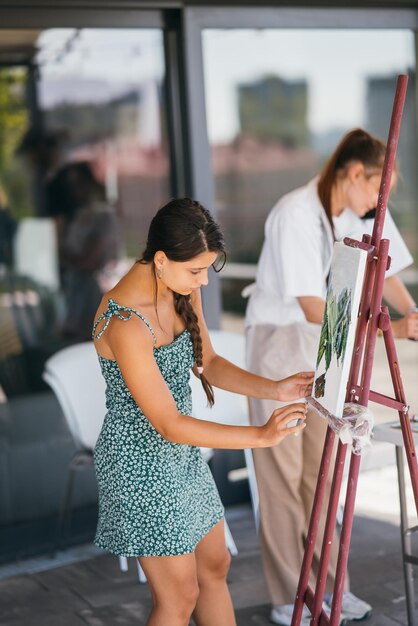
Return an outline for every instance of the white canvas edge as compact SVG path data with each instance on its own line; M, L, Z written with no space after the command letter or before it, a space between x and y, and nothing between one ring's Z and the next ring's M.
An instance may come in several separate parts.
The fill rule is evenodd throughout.
M351 365L354 348L354 343L357 326L360 301L363 288L365 270L367 258L367 252L356 247L360 260L357 268L357 272L355 278L355 288L353 289L352 312L351 321L347 338L347 352L343 362L340 380L341 382L336 404L338 409L335 412L335 417L342 417L346 395L348 379ZM315 398L316 402L322 406L328 412L330 412L328 407L321 402L322 398ZM340 242L336 242L335 247L346 246Z
M357 327L360 302L363 289L364 277L367 258L367 252L358 248L360 255L360 260L355 282L356 287L353 299L351 324L350 325L347 340L347 346L350 346L350 353L344 360L341 377L342 383L340 387L340 391L338 401L338 406L337 417L342 417L347 389L348 379L351 367L352 358L354 350L354 344Z

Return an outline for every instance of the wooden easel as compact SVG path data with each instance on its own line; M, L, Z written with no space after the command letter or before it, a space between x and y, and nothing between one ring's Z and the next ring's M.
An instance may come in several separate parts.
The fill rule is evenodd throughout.
M357 325L355 344L347 387L346 402L354 402L366 407L369 400L392 408L398 411L416 506L418 513L418 466L408 411L388 309L382 305L383 285L386 271L390 265L389 241L381 238L383 229L406 92L408 76L402 75L398 77L375 220L372 236L364 235L361 242L345 238L344 244L367 250L368 257ZM306 542L304 555L291 625L300 626L304 603L311 612L311 626L339 626L352 529L355 500L361 457L352 453L351 457L341 533L337 566L330 618L322 608L330 556L347 447L339 441L338 445L316 585L314 591L309 585L309 579L318 531L320 513L323 503L335 436L333 430L328 426ZM370 384L378 328L382 331L394 390L394 398L372 391Z

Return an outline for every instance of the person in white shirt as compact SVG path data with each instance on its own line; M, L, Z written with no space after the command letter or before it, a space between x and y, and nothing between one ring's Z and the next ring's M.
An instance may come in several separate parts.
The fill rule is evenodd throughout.
M364 232L370 232L374 221L360 219L376 206L385 153L385 145L361 129L355 129L344 137L319 176L304 186L289 193L279 200L268 216L265 227L265 238L257 270L256 282L251 292L246 314L247 364L250 371L266 377L285 377L296 371L314 369L325 302L326 289L334 241L345 237L360 238ZM324 442L327 422L311 409L308 416L307 425L300 437L288 439L285 446L253 451L260 498L260 537L263 565L272 605L271 621L282 626L290 626L294 600L303 556L304 545ZM418 317L414 300L396 274L411 263L412 259L391 217L387 213L383 236L389 239L392 264L385 281L384 299L404 317L392 323L395 337L418 339ZM348 592L348 583L343 598L342 619L366 619L373 607ZM253 424L263 424L273 409L269 401L250 399L250 419ZM334 541L328 576L326 599L330 604L338 553L338 543ZM326 512L324 507L320 527L321 538ZM301 624L310 624L307 611ZM319 551L314 558L314 570L318 563ZM331 475L327 484L330 491Z

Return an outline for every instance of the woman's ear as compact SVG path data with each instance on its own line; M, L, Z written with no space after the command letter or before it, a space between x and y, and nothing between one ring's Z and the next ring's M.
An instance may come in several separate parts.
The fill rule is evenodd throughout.
M162 251L157 251L154 256L154 262L157 268L162 268L166 262L167 258L166 254Z
M365 169L364 164L359 161L356 161L347 166L347 178L353 183L358 181L365 173Z

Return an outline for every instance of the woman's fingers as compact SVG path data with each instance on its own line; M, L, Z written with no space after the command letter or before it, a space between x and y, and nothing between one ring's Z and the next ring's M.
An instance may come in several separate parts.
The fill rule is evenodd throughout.
M296 374L295 374L290 378L292 378L298 382L302 383L306 383L308 381L313 381L314 379L314 374L316 374L312 371L303 371Z
M312 391L314 380L314 372L303 372L303 377L304 384L302 384L302 392L304 396L310 395Z
M306 414L307 410L307 403L293 403L295 404L290 404L284 407L281 407L272 412L274 416L280 416L282 419L291 414Z
M315 372L313 371L301 371L303 372L299 372L297 375L303 378L313 380L314 378Z
M293 433L296 434L304 428L307 409L307 404L303 402L288 405L274 410L267 424L263 427L268 434L269 445L275 445L279 443L288 435ZM294 425L289 427L289 422L298 422Z
M284 418L279 420L278 424L280 427L284 427L284 429L286 429L288 424L295 421L296 420L305 420L306 418L306 414L297 413L293 413L289 415L288 415Z
M287 434L297 433L304 429L306 427L306 423L304 421L303 423L296 425L292 427L289 427L283 430L282 433L285 436L289 435Z
M302 386L302 390L312 390L314 380L313 382L313 380L307 384L303 385Z
M289 405L275 412L276 423L277 427L281 434L286 434L289 432L296 432L300 430L306 418L307 407L306 403L296 403L298 404ZM289 427L288 424L296 420L299 422L295 425Z
M278 432L281 438L283 438L291 434L295 434L297 436L298 433L306 427L306 414L301 417L301 413L292 413L294 414L287 415L285 419L279 421L278 425ZM288 424L295 421L297 418L297 423L290 427Z
M300 385L300 395L306 396L311 394L314 381L314 372L305 372L300 372L294 376L295 382Z
M410 313L410 314L406 316L405 321L406 319L406 335L407 337L416 339L418 335L418 317L417 313Z

